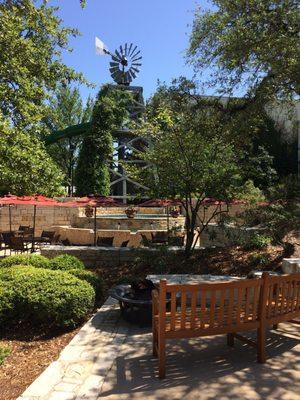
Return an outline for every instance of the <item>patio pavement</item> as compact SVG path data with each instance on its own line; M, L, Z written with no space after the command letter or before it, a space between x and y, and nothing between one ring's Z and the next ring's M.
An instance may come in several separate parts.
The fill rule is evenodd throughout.
M130 329L126 340L122 346L112 368L105 379L99 399L112 400L127 400L148 399L163 400L167 399L202 400L249 400L263 399L278 400L300 400L300 340L299 329L295 325L287 324L281 326L279 330L270 332L268 339L268 353L271 357L265 365L256 364L256 355L254 349L237 341L233 349L227 346L225 336L176 341L167 345L167 378L161 381L157 377L157 360L151 356L151 334L148 330L143 333L138 329Z
M255 349L237 341L234 348L227 347L225 336L221 336L169 342L167 346L167 378L161 381L157 377L158 368L157 359L152 357L152 336L149 328L141 328L130 325L121 320L116 300L109 298L103 306L92 319L88 321L62 352L58 360L52 363L23 394L18 400L140 400L144 399L167 400L216 400L300 400L300 341L299 326L283 323L277 331L271 331L268 336L268 353L270 357L265 365L256 364Z

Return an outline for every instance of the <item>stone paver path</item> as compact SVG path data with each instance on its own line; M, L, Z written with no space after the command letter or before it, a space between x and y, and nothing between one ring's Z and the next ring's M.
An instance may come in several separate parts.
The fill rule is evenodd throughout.
M118 324L119 318L119 308L117 302L110 297L93 318L86 324L65 348L61 353L59 359L51 364L33 383L17 400L90 400L97 399L106 375L113 363L118 353L119 348L126 338L128 331L126 324Z
M79 332L62 352L58 360L52 363L24 393L18 400L164 400L168 399L177 400L300 400L300 343L299 326L288 324L282 324L278 331L272 331L268 333L267 350L270 357L265 365L256 364L256 350L237 341L234 348L226 346L226 336L220 336L168 342L167 347L167 378L161 381L157 377L158 368L157 359L152 357L151 345L152 341L150 328L141 328L126 324L119 317L118 304L110 298L99 311Z

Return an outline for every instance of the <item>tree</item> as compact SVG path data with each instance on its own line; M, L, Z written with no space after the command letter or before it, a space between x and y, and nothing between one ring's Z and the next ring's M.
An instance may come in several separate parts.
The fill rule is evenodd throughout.
M90 121L94 104L93 100L89 97L85 106L83 104L78 88L72 88L68 86L60 86L55 93L55 97L50 102L50 113L46 122L49 127L52 131L65 129L70 126ZM81 135L60 140L56 143L48 146L47 150L54 160L60 167L66 178L65 184L68 188L68 193L71 197L73 194L74 180L74 171L78 160L79 150L82 140Z
M150 196L162 198L175 198L179 199L186 213L186 228L187 238L185 250L187 255L191 254L195 245L195 234L198 238L211 220L223 212L217 204L212 214L209 218L205 215L206 203L205 198L213 198L227 201L233 196L238 184L239 177L236 163L237 159L233 144L227 140L224 128L219 122L219 116L214 109L201 108L187 96L183 99L178 96L170 101L170 97L166 95L160 97L161 102L156 95L147 106L146 122L142 122L138 130L139 135L144 135L151 139L152 145L144 154L143 159L154 167L151 169L139 169L131 170L144 185L150 188ZM198 233L194 230L200 221ZM160 95L167 87L159 89Z
M62 27L61 21L55 14L58 8L48 6L46 0L39 2L32 0L0 0L0 110L5 117L9 118L14 125L26 127L38 122L47 115L47 105L45 101L51 96L51 91L55 90L58 84L66 84L74 80L84 81L82 75L77 73L72 69L66 66L61 60L61 51L68 50L68 36L77 36L78 30Z
M58 167L49 156L43 144L35 136L35 132L32 132L32 137L16 128L12 129L0 114L0 193L3 194L10 192L20 195L40 193L48 196L52 196L61 194L63 190L62 184L63 176Z
M300 94L300 57L299 36L300 30L299 3L295 0L258 0L246 1L212 0L214 8L210 11L202 12L198 9L195 15L188 53L188 58L198 72L204 72L208 68L212 69L210 84L214 87L218 87L222 93L232 94L233 90L246 88L247 103L239 104L239 109L252 102L264 104L266 100L290 99Z
M76 194L81 195L94 194L109 195L110 189L110 178L108 166L108 161L112 155L113 151L113 140L112 135L115 130L128 123L130 102L132 101L132 97L130 93L121 89L116 89L108 85L104 85L98 94L92 114L92 123L91 132L83 138L75 175L76 189Z

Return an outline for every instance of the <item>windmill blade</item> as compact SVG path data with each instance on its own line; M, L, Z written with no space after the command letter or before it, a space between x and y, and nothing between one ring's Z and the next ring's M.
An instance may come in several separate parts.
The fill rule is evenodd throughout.
M134 59L132 59L132 62L138 61L142 59L142 56L138 57Z
M131 58L133 59L134 58L142 52L139 50L134 54L132 54Z
M132 70L136 72L137 74L141 71L140 70L132 66L131 69Z
M132 55L133 53L134 55L135 50L136 52L137 47L136 45L130 54L131 57Z
M128 50L128 54L126 55L130 55L131 50L133 46L133 43L131 43Z
M127 46L128 46L126 42L125 44L125 58L127 55L127 50L128 50Z
M122 45L118 48L120 48L120 52L122 56L123 59L124 53L123 46Z
M121 54L117 51L119 50L115 50L115 54L117 55L118 61L120 61L121 62L123 57L121 56L123 55L119 55Z
M115 67L119 67L119 64L121 63L117 62L110 62L110 66L113 67L114 66Z
M135 79L137 75L135 72L134 73L131 67L128 72L129 72L133 79Z
M139 63L132 63L133 66L138 67L136 66L140 66L143 64Z

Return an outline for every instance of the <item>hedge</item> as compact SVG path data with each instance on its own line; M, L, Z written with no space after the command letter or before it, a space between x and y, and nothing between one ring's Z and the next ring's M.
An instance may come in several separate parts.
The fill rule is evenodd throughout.
M53 259L49 260L50 262L50 266L46 268L49 268L53 270L62 270L67 271L76 269L77 270L84 270L85 268L84 263L74 256L66 254L65 254L54 257Z
M23 254L21 255L15 255L9 256L5 258L0 261L0 267L11 267L15 265L29 265L38 268L50 268L50 260L47 258L41 255L31 254Z
M80 324L94 307L95 295L94 289L87 283L66 272L60 271L54 271L26 266L14 266L16 267L0 269L0 323L19 320L20 321L30 320L34 324L48 323L53 324L58 327L68 328L72 328Z
M98 299L102 297L103 291L103 281L99 276L94 273L90 271L86 271L78 270L74 269L67 272L81 280L85 281L91 285L95 291L96 297Z

